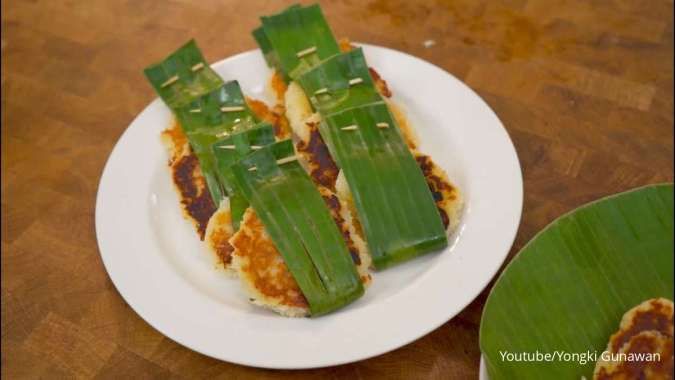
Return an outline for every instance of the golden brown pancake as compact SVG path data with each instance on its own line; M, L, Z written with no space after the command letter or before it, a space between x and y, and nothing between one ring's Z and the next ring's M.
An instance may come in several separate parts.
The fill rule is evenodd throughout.
M611 336L609 349L613 352L617 352L632 336L644 331L656 331L668 336L673 336L673 302L664 298L657 298L648 300L628 311L623 317L620 324L619 331Z
M290 137L290 129L286 117L284 116L285 110L283 105L277 104L271 109L263 102L258 100L246 97L247 104L256 117L261 120L272 124L274 128L276 137L279 139L285 139Z
M209 250L214 256L216 264L219 269L224 269L231 274L236 274L231 268L232 254L234 248L230 245L229 240L233 234L233 229L229 201L225 200L211 217L206 228L205 238L205 242Z
M287 89L287 85L282 76L278 71L274 70L270 79L268 90L272 93L276 103L274 104L284 106L284 97Z
M321 136L318 129L318 122L312 121L306 121L305 124L308 131L309 138L306 140L298 140L295 145L297 151L303 159L304 165L310 176L316 184L327 188L333 190L335 189L335 182L337 178L339 170L331 156L328 149Z
M270 309L285 316L298 317L310 315L307 302L279 252L252 208L248 208L245 213L240 228L229 241L234 248L232 265L248 292L254 304ZM320 186L319 190L344 238L348 249L362 281L366 286L371 282L371 277L368 271L370 264L370 257L365 251L365 244L361 238L355 234L353 228L349 222L351 218L349 211L344 204L329 190Z
M171 127L162 132L161 138L169 153L169 160L168 164L172 175L172 179L179 196L183 215L194 225L201 240L203 240L206 228L211 215L215 212L215 207L200 168L198 160L190 148L189 144L178 123L174 120Z
M334 192L324 187L320 186L318 188L324 200L344 239L349 252L356 267L362 282L365 285L369 285L372 278L368 270L371 265L371 258L368 252L366 243L361 236L357 233L356 226L354 222L355 218L345 202L340 199Z
M660 360L644 360L636 361L620 357L601 357L596 366L593 379L672 379L673 363L673 305L672 301L662 298L648 300L629 310L622 318L618 331L610 337L606 352L610 354L650 354L658 354Z
M231 220L229 220L229 208L220 210L218 214L214 215L216 208L206 186L206 182L202 174L197 157L193 154L187 139L178 122L174 119L170 128L163 131L160 138L166 147L169 154L169 165L172 175L172 179L179 196L183 215L194 225L201 240L205 240L210 251L220 258L220 262L224 268L228 268L231 248L227 242L231 236L232 232ZM287 138L290 134L290 129L284 114L283 106L276 106L272 110L264 103L254 99L248 98L246 100L253 113L261 120L267 121L273 125L278 138ZM211 216L217 216L213 221Z
M308 316L308 306L307 301L287 267L285 262L267 233L262 223L257 217L252 208L248 208L245 213L239 229L230 240L230 244L234 247L232 266L236 271L242 283L249 294L253 303L270 309L285 316L294 317Z

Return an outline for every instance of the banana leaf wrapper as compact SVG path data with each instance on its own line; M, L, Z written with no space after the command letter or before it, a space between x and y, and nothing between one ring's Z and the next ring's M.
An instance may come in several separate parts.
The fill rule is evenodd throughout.
M326 116L318 128L337 164L345 173L376 269L383 269L426 253L443 248L447 245L447 239L441 218L423 174L403 140L401 133L385 103L379 102L349 109Z
M240 160L231 167L236 184L252 206L261 220L307 300L311 315L316 316L331 312L352 302L363 294L364 289L343 238L320 194L305 171L294 157L294 149L291 140L285 140L264 147Z
M261 123L252 128L236 133L218 141L212 145L213 156L215 157L218 178L229 198L233 229L237 231L245 211L249 206L247 199L238 190L231 168L232 165L241 159L267 145L274 143L275 139L274 127L268 123Z

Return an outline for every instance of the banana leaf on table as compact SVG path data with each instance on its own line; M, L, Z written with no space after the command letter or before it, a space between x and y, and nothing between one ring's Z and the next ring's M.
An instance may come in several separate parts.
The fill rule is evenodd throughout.
M557 352L575 353L596 352L598 356L605 348L610 337L617 329L624 313L645 300L658 297L673 299L673 184L650 186L608 197L589 204L557 219L531 240L505 269L490 293L482 317L480 331L480 347L485 359L491 380L506 379L567 379L592 378L595 362L578 360L568 361L507 361L502 359L503 353L552 353Z

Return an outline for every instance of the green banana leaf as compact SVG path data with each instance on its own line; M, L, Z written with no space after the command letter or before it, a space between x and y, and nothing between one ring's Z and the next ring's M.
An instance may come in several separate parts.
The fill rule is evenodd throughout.
M374 264L377 269L383 269L398 263L441 248L447 245L447 239L440 215L420 169L402 138L401 133L385 103L379 102L349 109L326 116L318 128L337 164L344 172L352 193Z
M245 197L237 190L230 167L239 160L263 146L269 145L275 141L275 135L273 126L268 123L261 123L253 128L236 133L214 143L211 148L216 161L218 179L223 186L228 196L230 203L230 209L233 228L237 231L244 213L249 204Z
M308 175L298 162L292 159L295 153L291 140L286 140L263 147L230 166L237 186L250 203L261 220L307 300L312 317L333 311L357 299L365 292L343 238L324 201Z
M262 52L266 62L269 67L277 69L281 71L281 67L280 65L279 58L273 47L271 41L267 37L264 30L263 26L261 26L253 30L252 34ZM294 4L283 11L287 11L296 8L300 8L300 4Z
M222 85L223 81L217 73L208 65L194 40L190 40L162 61L147 67L144 71L145 75L164 102L172 109L179 107L204 94L213 90Z
M345 53L339 54L327 59L297 78L298 82L308 96L314 108L322 114L326 115L356 106L382 101L381 97L375 87L361 48L357 48Z
M254 34L258 43L263 42L260 46L263 51L270 52L269 45L275 51L279 66L283 74L288 78L295 78L325 59L339 53L339 47L326 21L319 5L314 4L306 7L290 7L275 15L261 17L262 27L267 40L264 39L259 31Z
M258 121L247 105L243 94L237 81L229 81L221 86L190 101L174 110L176 116L189 141L192 148L199 161L201 170L206 180L210 192L215 204L219 205L227 193L219 180L215 165L215 158L211 147L217 141L230 134L249 129L256 125Z
M595 362L570 361L532 362L509 362L502 359L502 353L540 352L595 353L599 356L605 348L610 337L618 328L622 314L647 299L658 297L673 299L673 184L650 186L612 196L589 204L557 219L531 240L507 267L497 281L489 296L483 313L480 330L480 346L486 361L490 379L569 379L592 378Z

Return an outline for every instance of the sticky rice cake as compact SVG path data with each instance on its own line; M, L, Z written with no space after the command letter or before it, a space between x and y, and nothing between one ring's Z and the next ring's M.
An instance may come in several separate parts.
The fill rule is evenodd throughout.
M306 169L315 182L330 189L334 189L342 200L348 202L350 208L355 216L353 202L344 176L340 176L340 183L337 185L339 170L332 159L324 142L318 130L318 126L321 121L319 114L313 112L309 101L304 92L298 84L291 82L287 88L284 98L287 118L296 142L296 149ZM392 100L387 100L393 115L403 134L404 139L421 169L429 186L447 232L452 233L458 225L463 204L461 195L457 187L450 182L445 171L436 164L431 157L420 152L416 149L419 144L415 133L401 108L395 105ZM385 82L379 79L380 87L385 88L385 94L391 94L387 87Z
M290 317L301 317L309 315L309 308L306 300L273 242L266 232L263 224L257 217L254 210L249 207L246 211L239 229L229 241L234 248L232 256L232 267L236 272L248 294L252 303L272 310L282 315ZM356 267L362 282L366 285L370 284L371 278L368 269L371 263L364 241L355 233L348 208L328 189L319 186L319 190L344 238L351 257Z
M232 249L228 242L232 234L231 218L228 204L222 204L216 207L209 193L196 156L191 149L189 143L178 122L174 119L170 128L163 131L161 135L161 140L165 146L169 155L169 166L171 171L172 179L180 200L183 216L193 224L201 240L205 241L209 250L217 259L217 266L228 270ZM279 138L287 138L290 134L290 129L284 113L283 107L277 106L271 109L263 102L250 98L246 98L247 104L258 119L271 123L275 130L275 135Z

